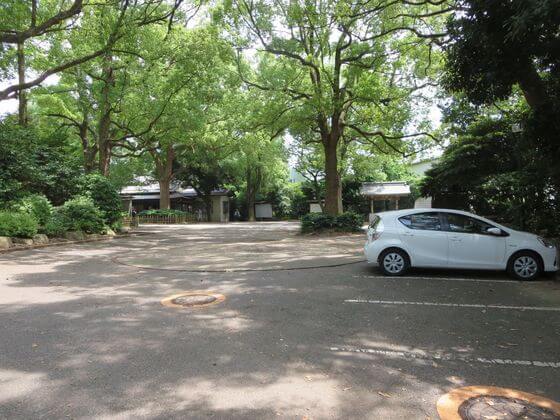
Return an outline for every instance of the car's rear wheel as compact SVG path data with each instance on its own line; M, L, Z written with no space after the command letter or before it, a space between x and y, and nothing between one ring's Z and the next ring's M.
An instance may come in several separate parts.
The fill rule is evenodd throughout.
M526 251L522 251L511 257L508 266L508 273L513 277L519 280L530 281L539 277L542 272L542 267L540 259L534 252Z
M379 260L379 265L382 271L385 275L394 276L400 276L405 274L408 270L410 266L409 256L403 251L399 249L394 248L386 250L380 255Z

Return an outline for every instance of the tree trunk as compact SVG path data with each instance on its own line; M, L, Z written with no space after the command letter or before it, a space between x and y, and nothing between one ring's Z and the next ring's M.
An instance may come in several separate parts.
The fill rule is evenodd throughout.
M532 62L528 62L523 73L519 77L519 85L529 106L534 111L550 102L543 82L534 66Z
M165 157L159 159L155 154L154 157L158 177L158 181L160 189L160 209L170 209L170 184L173 177L173 163L175 156L173 148L169 146L165 148Z
M159 205L160 209L170 209L170 179L163 179L158 181L159 185L160 193L160 203Z
M101 92L101 99L98 130L99 171L106 176L109 174L109 167L111 156L111 141L110 137L111 127L111 113L112 107L110 95L112 87L115 82L115 77L112 62L113 60L112 55L109 54L104 57L104 64L102 72L102 78L104 82Z
M28 122L27 105L27 94L25 89L23 89L18 92L18 121L20 126L26 126ZM17 56L18 78L18 84L25 84L25 62L24 41L17 42Z
M79 127L79 134L82 144L83 160L84 170L86 174L92 173L95 169L96 164L95 159L97 152L97 148L96 144L90 144L87 116L85 116L83 123Z
M246 200L248 216L248 221L256 221L255 210L255 203L257 191L259 189L261 176L260 169L257 167L254 174L251 167L249 166L246 173L246 181L247 185L246 190Z
M338 168L338 162L337 149L338 139L331 137L323 142L325 157L325 180L326 184L325 193L325 202L324 209L326 214L335 216L341 214L343 210L342 205L342 192L340 178Z
M255 210L255 200L254 195L251 195L247 194L247 199L246 201L247 205L248 217L248 221L256 221Z

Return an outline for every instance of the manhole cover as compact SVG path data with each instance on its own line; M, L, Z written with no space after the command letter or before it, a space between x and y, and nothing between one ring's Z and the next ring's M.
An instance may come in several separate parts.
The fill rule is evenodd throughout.
M226 299L223 295L211 292L182 292L184 293L177 294L164 299L160 302L165 306L183 308L193 308L202 307L221 302Z
M547 398L517 390L487 386L470 386L453 390L439 399L437 403L437 410L441 420L477 420L481 419L510 420L524 419L531 420L560 420L560 404Z
M560 416L548 409L521 399L489 395L491 396L481 396L470 398L461 404L458 411L461 419L466 420L492 419L501 420L514 420L518 419L537 420L560 420Z

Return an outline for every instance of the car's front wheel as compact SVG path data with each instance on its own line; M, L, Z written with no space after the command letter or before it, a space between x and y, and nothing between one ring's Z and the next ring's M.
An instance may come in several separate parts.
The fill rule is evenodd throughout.
M513 277L519 280L531 281L539 277L542 271L542 269L539 257L535 253L528 251L522 251L511 257L508 266L508 273Z
M381 254L379 258L379 265L382 271L385 275L394 276L400 276L405 274L408 270L410 266L409 256L403 251L399 249L388 249Z

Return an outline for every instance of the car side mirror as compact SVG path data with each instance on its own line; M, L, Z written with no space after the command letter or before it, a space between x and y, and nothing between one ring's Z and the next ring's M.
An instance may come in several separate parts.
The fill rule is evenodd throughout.
M486 232L492 235L497 236L502 236L503 234L502 230L498 228L494 227L490 227L492 228L488 228Z

